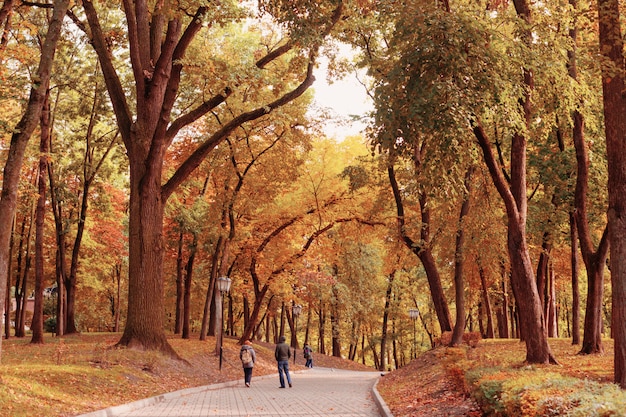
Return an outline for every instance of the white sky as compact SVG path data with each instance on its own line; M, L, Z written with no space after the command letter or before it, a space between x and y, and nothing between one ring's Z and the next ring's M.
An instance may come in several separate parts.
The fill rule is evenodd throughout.
M348 74L345 78L333 81L330 85L327 81L326 66L323 64L314 72L316 79L311 88L314 90L314 106L327 109L335 117L325 125L324 131L328 137L340 140L352 135L364 134L364 129L366 125L364 121L354 121L350 120L352 115L362 116L373 109L373 105L371 99L367 96L365 88L359 81L355 73Z

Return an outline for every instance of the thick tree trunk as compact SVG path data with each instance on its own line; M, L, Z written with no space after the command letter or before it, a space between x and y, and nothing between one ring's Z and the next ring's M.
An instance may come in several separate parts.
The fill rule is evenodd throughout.
M285 319L286 311L284 300L281 304L280 315L280 325L279 329L278 336L284 336L285 334Z
M273 317L269 314L264 314L265 320L264 318L265 326L265 334L266 338L265 339L266 343L274 343L276 342L278 338L275 334L276 333L275 329L273 329L272 325L273 321ZM273 338L271 337L274 336Z
M164 202L161 197L161 174L162 160L153 155L150 161L146 160L148 154L137 150L129 152L130 168L129 258L129 285L127 323L123 334L118 344L124 346L145 350L159 350L176 357L178 356L169 344L164 332L162 263L163 259L163 224ZM146 143L146 138L136 137L137 143ZM141 127L136 128L141 132Z
M350 341L348 351L348 359L354 361L356 357L358 348L359 334L357 330L357 325L354 321L351 328L351 330Z
M610 65L603 66L602 80L606 143L608 166L608 197L609 201L608 216L612 286L612 333L614 340L614 382L626 390L626 118L626 98L625 98L623 37L621 31L619 0L598 0L600 51Z
M65 324L65 329L64 334L73 334L78 332L75 322L75 313L76 287L76 275L74 275L72 279L72 274L70 273L70 278L65 284L66 295Z
M573 140L576 152L577 170L575 193L575 199L574 224L576 225L582 258L586 268L588 281L583 340L580 353L584 354L599 353L603 351L602 340L602 313L604 282L603 273L607 255L609 242L606 228L596 250L594 250L588 221L587 198L590 165L587 146L584 137L584 117L579 111L573 111ZM577 80L576 57L574 48L569 54L568 72L570 77ZM576 45L576 27L570 30L570 36ZM576 8L576 1L569 2Z
M542 306L539 296L528 250L525 230L526 222L526 145L524 136L514 134L511 153L511 175L512 183L510 188L505 180L493 153L486 135L480 124L476 123L474 127L474 132L481 148L495 186L503 200L507 210L508 226L507 246L511 265L511 282L513 291L519 311L519 318L520 330L526 345L526 361L530 363L543 363L556 362L551 353L548 342Z
M244 328L246 326L249 321L250 311L249 303L248 298L246 293L242 294L243 309L242 316Z
M233 303L233 298L231 293L227 293L228 303L228 313L226 323L226 334L230 336L235 336L236 334L234 327L234 323L235 313Z
M604 279L603 272L605 260L599 260L594 255L587 268L588 274L588 284L587 299L585 313L583 340L580 353L584 354L599 353L603 353L602 336L602 315Z
M523 333L526 346L526 361L530 363L545 363L554 362L548 343L542 308L536 287L530 259L524 235L515 224L509 227L508 247L512 266L512 283L516 297L516 301L520 312L519 316L520 328Z
M581 113L575 112L574 117L574 132L573 136L577 161L577 175L575 193L575 207L574 218L577 230L582 257L586 268L588 281L583 340L580 352L584 354L599 353L603 351L602 340L602 313L604 282L603 273L609 247L608 228L604 232L596 250L594 250L588 223L587 204L586 198L588 186L589 170L589 159L583 133L583 121Z

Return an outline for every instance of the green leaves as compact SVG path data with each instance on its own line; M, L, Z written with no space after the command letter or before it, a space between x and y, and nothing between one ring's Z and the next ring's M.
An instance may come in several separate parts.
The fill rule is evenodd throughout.
M507 47L499 33L491 29L492 22L483 12L470 11L452 13L424 8L418 14L402 16L397 24L395 33L390 43L389 56L397 59L376 88L377 122L383 127L378 131L381 144L389 146L400 136L408 145L421 135L435 135L442 139L441 146L452 148L467 130L471 119L478 115L483 116L495 106L507 108L509 123L521 124L521 117L517 113L517 101L521 95L519 68L515 64L515 51Z

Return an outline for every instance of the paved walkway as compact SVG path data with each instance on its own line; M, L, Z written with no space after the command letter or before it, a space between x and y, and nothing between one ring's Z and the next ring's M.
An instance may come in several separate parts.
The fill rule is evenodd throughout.
M291 373L293 388L279 389L278 374L261 377L253 377L251 387L245 387L242 374L241 380L232 382L183 390L83 415L82 417L179 417L214 416L322 416L368 417L393 416L374 388L380 374L376 372L358 372L315 367L309 370Z

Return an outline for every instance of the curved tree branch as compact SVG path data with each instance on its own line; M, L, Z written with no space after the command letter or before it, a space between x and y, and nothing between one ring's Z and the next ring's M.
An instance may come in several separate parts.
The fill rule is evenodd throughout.
M309 62L305 79L293 90L285 94L276 100L266 105L244 113L234 118L196 148L196 150L183 162L172 176L162 187L162 195L164 199L168 198L178 185L182 183L200 164L212 149L213 149L237 128L247 122L257 119L270 113L274 110L294 100L302 95L313 83L315 79L313 75L314 61Z

